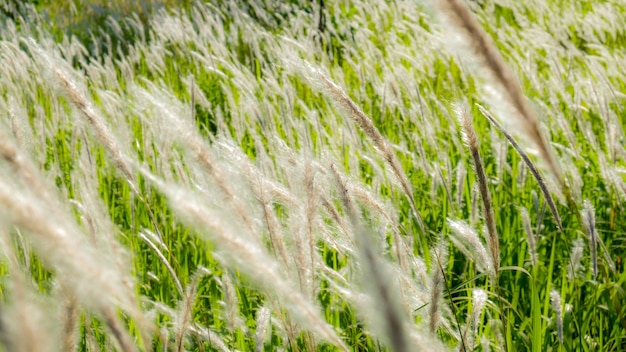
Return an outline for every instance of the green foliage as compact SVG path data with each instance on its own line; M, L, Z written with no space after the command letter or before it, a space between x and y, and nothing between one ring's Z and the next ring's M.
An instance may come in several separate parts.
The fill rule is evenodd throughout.
M490 296L474 336L498 351L619 351L626 348L626 258L624 128L626 125L623 94L626 87L624 72L614 72L626 46L626 30L622 24L613 32L592 31L575 21L555 29L549 27L549 16L523 4L483 1L474 7L486 29L519 75L521 86L542 116L546 131L565 169L566 181L578 196L557 204L564 225L560 232L522 158L492 126L474 105L491 102L484 88L493 83L473 67L478 64L465 59L472 54L421 53L417 38L409 29L434 37L446 32L419 6L415 17L384 10L370 12L344 1L213 2L210 5L180 1L36 2L5 19L26 28L35 26L43 38L51 35L59 44L73 38L87 48L87 57L69 63L85 75L92 101L110 119L128 127L129 144L142 167L165 179L170 178L206 198L210 209L223 212L228 221L237 222L227 197L199 169L181 141L167 145L169 128L157 121L163 112L136 98L133 88L165 87L173 102L189 109L187 116L205 140L206 145L219 151L220 141L234 142L250 164L276 177L272 180L303 200L300 160L330 161L383 205L385 214L359 197L364 220L380 236L382 256L400 268L397 229L413 260L422 259L429 272L439 269L425 252L420 241L433 248L439 242L448 242L448 219L466 219L475 229L483 226L471 156L462 141L451 104L467 100L481 144L480 150L489 182L500 237L501 273L494 279L479 271L477 265L460 250L450 245L445 263L445 322L433 333L446 347L459 349L457 329L469 329L473 289L483 288ZM187 298L178 291L177 279L185 289L194 284L194 276L203 267L210 271L197 281L190 322L219 334L228 348L240 350L336 350L331 344L315 344L306 327L290 336L288 310L264 287L248 283L255 277L223 264L220 244L202 237L203 229L189 227L173 211L165 194L147 177L137 173L138 195L95 137L84 131L85 122L76 123L70 116L80 113L67 98L58 99L53 87L37 80L33 85L16 79L28 125L33 130L33 150L30 155L63 196L61 198L81 202L79 158L84 149L96 166L97 192L118 233L114 234L131 258L139 304L144 309L154 309L156 327L175 330L175 318L157 304L175 309ZM297 56L325 68L395 148L394 151L413 188L417 208L426 225L424 234L391 169L367 135L317 91L305 74L291 71L282 54L298 46L280 38L301 35L293 41L316 37ZM324 320L338 332L345 345L356 351L385 350L381 340L363 318L361 309L336 289L343 283L320 270L313 274L317 291L309 298L319 307ZM318 196L316 207L327 206L315 219L337 244L318 234L313 247L324 265L346 282L346 289L359 286L353 282L358 266L350 240L343 237L348 226L337 221L336 215L347 222L347 212L334 185ZM202 22L193 9L208 5L218 19L229 41L223 44L224 53L201 42L160 39L150 26L166 15L188 20L197 33ZM595 278L588 266L592 254L585 248L583 270L570 276L572 239L587 238L581 218L582 200L589 199L595 209L596 231L609 251L608 259L598 247L599 273ZM41 257L20 241L20 231L10 230L19 266L25 270L41 294L54 292L57 277ZM257 223L270 222L260 214L262 198L237 178L246 176L237 155L216 155L234 186L237 199L246 201ZM102 318L85 311L81 313L78 350L89 350L93 339L101 348L111 348L115 340ZM297 207L272 200L269 207L286 232L305 222ZM527 24L558 38L551 43L572 51L536 47L524 35ZM256 346L255 334L261 308L272 308L272 319L281 322ZM89 69L115 61L126 65L111 65L119 85L108 91ZM528 208L539 262L532 266L520 208ZM556 289L563 302L563 344L559 340L550 293ZM183 346L189 350L211 350L216 346L196 332ZM159 235L165 263L151 245L137 235L146 230ZM174 333L150 341L154 350L171 349L177 343ZM280 263L270 238L272 229L264 225L260 240ZM595 2L579 2L574 13L583 16L595 13ZM414 311L410 317L415 326L423 326L428 303ZM136 341L143 339L135 321L128 316L124 322ZM111 109L101 99L118 92L121 109ZM281 267L281 275L307 281L296 275L298 269ZM565 11L570 2L551 1L547 8ZM412 269L402 272L416 282L425 279ZM11 266L5 262L0 266L0 276L9 277ZM614 10L626 16L626 7L611 1ZM228 276L234 282L230 297L223 277ZM296 248L294 233L287 234L286 245ZM232 308L239 319L235 327L227 316ZM2 301L7 303L6 282L0 285ZM165 54L153 63L149 49ZM90 224L74 210L85 230ZM322 2L325 30L319 29ZM2 90L2 102L9 101L9 92ZM566 191L555 186L550 189L555 195ZM144 29L131 25L136 18Z

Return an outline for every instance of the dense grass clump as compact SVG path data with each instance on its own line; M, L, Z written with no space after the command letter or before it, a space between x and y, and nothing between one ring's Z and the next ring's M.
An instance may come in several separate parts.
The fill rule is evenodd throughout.
M499 1L434 0L425 2L399 0L315 1L40 1L34 4L6 0L0 7L0 339L5 351L198 351L503 350L620 351L626 349L626 222L625 73L626 5L621 1Z

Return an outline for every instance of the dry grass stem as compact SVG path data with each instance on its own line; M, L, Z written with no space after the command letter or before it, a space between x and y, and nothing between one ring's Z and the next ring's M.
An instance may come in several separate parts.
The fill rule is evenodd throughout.
M53 198L48 190L49 189L41 178L38 172L29 160L27 156L11 141L9 137L5 135L4 131L0 129L0 155L5 162L10 165L13 171L24 184L26 186L36 193L50 204L54 204Z
M192 332L203 338L204 340L209 342L213 347L222 352L231 352L227 345L224 341L219 334L211 330L197 325L193 325L188 329Z
M348 238L352 238L351 232L348 228L348 225L341 216L338 211L334 204L332 204L330 199L324 194L320 195L323 208L327 211L334 223L338 225L344 235Z
M438 4L443 14L455 25L464 32L475 55L479 58L498 84L502 86L505 98L513 107L522 121L521 125L526 133L539 149L541 155L557 179L561 180L560 170L547 144L540 131L538 120L523 94L514 74L508 67L497 48L474 16L464 0L439 0Z
M301 206L300 202L286 189L266 177L257 169L252 166L249 162L245 162L243 158L237 158L243 161L239 164L247 178L253 193L261 205L262 215L265 225L267 229L270 242L270 250L272 255L280 259L284 267L290 272L291 266L288 251L285 242L285 236L278 217L274 208L274 203L280 203L275 200L275 197L284 204L291 207L297 207Z
M343 205L352 225L357 224L360 222L359 216L348 190L347 180L341 175L337 169L336 165L332 164L331 163L330 168L337 184L339 188L339 195Z
M568 269L568 273L567 278L571 281L575 280L578 276L583 267L581 263L583 257L584 249L584 240L580 238L572 241L572 247L570 253Z
M561 219L553 199L549 191L541 174L529 157L527 153L523 150L515 140L496 120L488 111L481 106L477 105L482 114L487 118L492 125L501 132L520 156L531 172L537 182L549 208L555 219L558 229L562 232L562 224Z
M483 212L488 232L488 243L491 254L494 271L496 276L498 275L500 259L499 238L496 230L494 214L491 197L488 186L488 181L484 169L481 157L479 151L479 144L478 137L473 126L472 120L466 107L459 107L457 113L464 132L463 136L470 150L470 153L474 162L474 166L478 182L479 189L483 205Z
M410 351L409 338L405 326L405 319L398 305L399 300L392 288L394 287L385 273L385 266L375 251L376 246L371 239L372 235L363 229L358 215L348 190L347 181L339 173L335 165L331 164L331 170L339 189L340 197L349 216L356 235L355 241L359 250L361 267L364 283L371 292L375 302L379 305L377 312L382 319L373 327L381 329L382 335L393 351L404 352Z
M224 295L223 304L224 302L225 314L226 322L229 329L234 332L237 327L242 325L238 323L239 313L239 301L236 287L231 279L231 274L225 272L221 277L221 284L223 289Z
M606 263L611 272L616 272L616 267L614 262L609 251L601 238L598 234L595 225L595 211L593 205L586 199L583 204L583 212L582 217L584 225L585 230L590 238L590 243L595 242L590 245L591 250L596 252L596 254L592 253L592 259L596 261L595 267L597 271L597 247L599 246L602 250ZM594 238L592 240L592 233Z
M259 196L263 198L260 199L264 217L270 240L270 248L274 256L280 258L285 268L289 271L291 266L287 249L284 240L284 235L277 216L276 215L271 203L265 198L265 192L261 191Z
M65 293L63 288L61 288L61 293L63 297L64 304L61 308L62 310L63 324L61 345L63 351L73 351L77 350L79 334L79 317L80 310L78 306L78 303L71 293Z
M310 298L313 299L316 297L316 282L315 278L316 272L315 258L316 250L316 241L314 231L314 226L319 200L315 183L315 169L310 160L306 160L304 167L304 185L306 196L305 214L306 224L306 235L308 243L310 274Z
M359 126L363 131L372 141L382 154L396 176L402 188L409 200L412 211L419 225L422 232L425 233L426 229L422 217L417 209L412 187L401 166L399 161L395 155L391 146L375 126L371 120L350 98L341 87L336 84L320 70L309 66L310 70L314 71L316 75L320 78L323 85L331 98L341 107L348 112L348 114Z
M231 351L218 333L207 328L199 326L200 325L190 322L186 329L197 336L210 343L210 345L218 351L227 352ZM157 311L168 316L175 321L181 312L179 310L178 312L166 305L159 302L150 302ZM176 350L176 347L170 345L172 344L164 343L164 349L169 350ZM167 331L161 334L165 337L167 337L168 333ZM196 274L197 274L204 269L200 269ZM180 325L178 328L180 333ZM186 303L182 302L183 306Z
M604 255L605 260L611 272L615 273L616 271L616 267L614 262L609 251L604 243L604 242L598 235L597 237L597 241L601 248Z
M380 214L388 223L394 236L393 243L395 249L396 257L399 262L401 268L408 271L408 263L407 252L410 252L410 249L406 248L406 244L402 237L396 220L385 210L385 206L375 199L375 196L365 188L353 183L346 183L346 187L349 187L349 192L352 194L365 205Z
M85 336L86 334L85 341L86 339L85 344L87 348L88 351L100 352L101 350L99 342L97 340L94 327L93 328L92 323L91 321L92 317L88 315L86 320L85 318Z
M14 137L19 147L25 149L30 147L30 139L31 135L30 126L24 121L24 117L26 113L20 109L18 111L16 99L12 95L7 98L9 106L8 111L10 117L11 129Z
M117 341L122 352L134 352L138 350L132 339L128 333L124 328L122 324L116 314L113 310L109 308L105 308L102 313L105 322L107 326Z

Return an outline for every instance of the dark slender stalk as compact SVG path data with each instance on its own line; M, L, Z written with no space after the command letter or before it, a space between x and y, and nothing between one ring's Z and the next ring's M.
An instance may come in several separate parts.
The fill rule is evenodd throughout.
M500 259L499 239L497 234L491 196L488 187L488 183L479 151L479 142L468 111L464 108L461 108L460 115L461 122L464 132L464 136L469 147L470 153L474 162L474 167L478 181L479 191L481 195L485 220L488 232L488 241L493 262L495 276L498 275Z
M502 88L504 97L516 111L515 117L521 120L521 126L536 145L541 155L546 161L556 177L561 181L561 173L548 145L540 132L538 120L525 98L513 72L508 66L502 57L499 51L475 17L464 0L440 0L439 5L443 14L464 33L475 55L482 63L494 79Z
M506 319L509 317L505 315L502 292L499 283L500 255L499 240L496 230L495 221L490 192L489 192L487 179L479 151L479 141L470 116L467 107L461 107L459 113L459 118L465 133L464 137L469 147L473 159L483 206L485 220L488 232L488 241L493 263L494 273L493 280L493 284L498 295L499 301L500 314L504 317L503 321L505 348L508 351Z
M559 231L562 231L562 224L561 219L553 199L549 191L541 174L527 154L515 140L496 120L487 110L480 105L476 104L480 111L489 121L494 127L501 132L520 156L529 169L536 180L552 214L555 218Z

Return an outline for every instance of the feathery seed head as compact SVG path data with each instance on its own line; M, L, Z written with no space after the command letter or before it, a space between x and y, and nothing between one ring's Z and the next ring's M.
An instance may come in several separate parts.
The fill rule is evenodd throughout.
M482 272L486 272L493 276L494 273L494 268L492 258L487 253L485 246L480 239L477 232L464 222L459 220L448 219L448 225L452 231L452 237L450 238L455 246L474 262L478 270Z
M553 308L555 312L556 319L557 333L558 338L560 343L563 344L564 340L563 331L563 317L562 308L561 297L558 291L552 290L550 294L550 300Z

